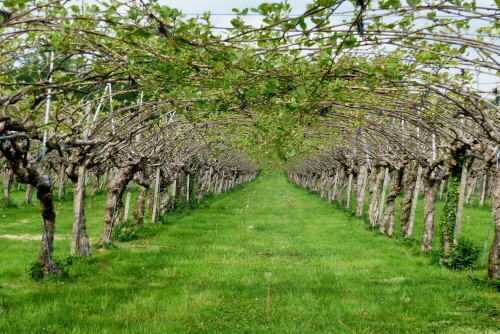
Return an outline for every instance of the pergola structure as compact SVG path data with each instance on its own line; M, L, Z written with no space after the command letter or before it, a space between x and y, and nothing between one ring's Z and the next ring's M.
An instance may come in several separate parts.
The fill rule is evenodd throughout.
M390 236L394 230L394 199L404 192L402 218L403 237L412 235L412 209L422 185L425 189L425 229L421 248L428 251L433 236L435 199L447 179L446 216L440 227L445 256L457 241L467 175L481 181L484 197L490 187L496 232L489 256L489 277L500 277L500 134L498 89L492 92L500 70L499 5L480 6L484 1L431 0L312 0L305 13L293 16L288 3L264 3L256 8L236 10L230 27L213 27L209 13L192 18L155 1L114 1L81 7L60 1L9 0L0 8L0 148L8 175L36 190L42 207L44 234L39 260L47 274L59 271L50 258L55 219L52 199L56 173L59 190L67 177L75 184L73 253L88 255L90 251L85 230L85 178L114 175L108 186L102 243L109 243L112 227L120 222L123 196L130 181L143 186L142 202L151 184L155 198L154 214L167 206L170 198L182 192L187 200L194 188L198 199L207 191L219 192L254 178L259 168L259 155L284 161L291 181L319 190L324 197L342 202L346 190L348 208L356 196L357 214L362 215L366 184L370 184L368 219ZM251 13L262 17L262 26L249 26L244 18ZM144 218L144 211L134 214L139 223ZM476 85L485 78L492 81L489 85ZM385 198L387 184L393 185ZM157 196L163 198L156 209Z

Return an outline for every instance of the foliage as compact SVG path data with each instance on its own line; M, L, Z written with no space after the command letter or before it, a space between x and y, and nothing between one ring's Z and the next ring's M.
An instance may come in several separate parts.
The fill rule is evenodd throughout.
M473 243L469 238L463 237L458 237L458 244L453 246L452 251L443 263L446 266L450 268L455 269L461 270L469 268L478 260L481 250L481 248Z
M420 240L416 239L418 238L411 237L408 237L400 239L400 241L403 245L411 247L418 246L420 246Z
M30 277L35 280L39 280L60 281L81 276L82 275L87 275L93 271L90 270L90 266L97 264L98 260L93 256L68 255L68 256L55 260L61 270L61 275L52 275L44 277L41 265L37 262L27 269L27 272Z
M93 248L97 249L101 249L108 250L118 249L118 247L115 243L111 242L109 243L99 243L93 246Z
M94 264L98 261L97 260L94 256L87 256L73 255L69 255L59 260L58 263L61 267L68 267L77 264L77 263Z
M16 209L19 208L19 205L14 201L10 198L8 199L2 199L0 202L0 207L5 208L12 208Z
M198 202L196 198L190 197L190 199L187 203L184 199L176 197L176 198L171 199L169 206L168 213L177 214L181 214L186 212L192 209L194 209L198 206Z
M470 277L473 281L481 284L495 289L500 292L500 279L492 279L486 276L470 276ZM497 311L500 311L500 310L497 309Z
M37 262L35 262L32 266L27 269L27 272L29 276L33 279L38 280L43 279L43 271L41 265Z
M112 232L112 239L116 241L122 242L126 242L138 239L144 233L147 228L142 224L137 224L131 220L127 220L115 226Z
M456 215L458 204L459 191L460 183L460 168L453 168L449 177L448 182L448 187L445 196L444 203L443 214L440 221L440 232L441 242L444 248L445 246L445 241L451 245L454 237L455 226L456 222ZM445 257L448 257L447 250L443 249Z
M441 265L443 264L442 259L443 261L443 253L442 249L432 249L425 252L424 255L429 258L429 264L434 265Z

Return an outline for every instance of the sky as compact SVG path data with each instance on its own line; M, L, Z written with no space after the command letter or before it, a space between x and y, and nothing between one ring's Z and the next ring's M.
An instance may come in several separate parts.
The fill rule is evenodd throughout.
M205 12L210 11L213 16L210 21L215 25L213 26L224 27L231 26L230 22L234 17L233 8L241 9L248 8L257 7L265 0L180 0L160 0L159 2L164 5L181 10L185 14L201 14ZM306 5L313 0L288 0L288 2L292 8L292 14L299 15L306 11ZM261 21L260 17L256 15L247 15L244 19L247 24L256 25L260 25ZM274 1L268 0L266 2L272 2Z
M231 13L231 8L237 8L241 9L246 8L257 7L264 1L260 0L204 0L206 1L198 0L160 0L161 3L170 7L174 7L181 10L186 14L197 13L202 13L206 11L210 11L215 14ZM292 7L294 13L299 14L306 10L306 4L313 1L307 0L289 0L288 2Z

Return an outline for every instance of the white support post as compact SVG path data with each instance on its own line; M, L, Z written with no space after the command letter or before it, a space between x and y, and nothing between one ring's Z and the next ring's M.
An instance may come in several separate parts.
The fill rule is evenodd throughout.
M112 85L113 84L109 83L107 85L109 91L110 97L109 95L110 111L111 115L113 115L113 102L112 89ZM114 121L114 117L112 117L112 134L115 135L115 128Z
M158 196L160 183L160 166L158 166L156 170L156 175L154 191L153 198L153 207L152 211L151 220L153 222L155 222L157 218Z
M50 111L51 99L51 94L52 90L49 86L47 94L48 95L46 105L46 109L44 121L44 126L45 126L43 135L42 150L42 160L45 155L46 153L46 145L48 138L48 131L47 127L46 127L49 122ZM50 63L49 67L50 71L49 78L48 77L49 84L52 83L52 73L54 66L54 56L53 52L51 52L50 57Z
M128 218L130 207L131 200L133 187L133 181L130 181L128 186L127 193L124 210L123 219L124 221L128 220Z
M432 156L434 161L435 161L437 157L436 150L436 136L433 132L432 137Z

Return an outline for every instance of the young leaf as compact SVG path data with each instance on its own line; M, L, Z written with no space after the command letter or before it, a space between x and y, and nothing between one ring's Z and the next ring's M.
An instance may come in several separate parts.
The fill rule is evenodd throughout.
M410 7L414 8L420 4L421 0L407 0L407 2Z
M300 86L296 88L297 93L300 95L304 95L306 94L306 90L304 86Z

